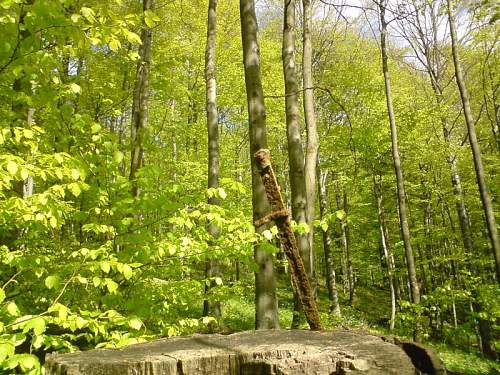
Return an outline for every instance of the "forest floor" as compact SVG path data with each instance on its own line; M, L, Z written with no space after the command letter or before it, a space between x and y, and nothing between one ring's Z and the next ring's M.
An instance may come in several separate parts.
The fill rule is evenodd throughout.
M343 292L340 287L339 294L342 318L334 318L328 311L328 297L324 288L320 287L318 293L321 320L325 329L343 328L348 329L359 329L380 335L389 334L387 323L390 307L388 301L390 300L387 292L374 287L364 286L358 286L352 308L348 304L348 294ZM425 344L435 349L439 354L446 368L454 374L475 375L489 375L500 374L500 362L484 359L474 345L468 350L458 347L444 339L440 342L426 340ZM226 331L233 332L254 329L254 315L253 290L249 290L245 293L225 301L223 314L224 318L223 324ZM292 322L293 302L293 297L285 286L286 279L279 282L283 287L278 289L280 316L280 324L282 328L289 328ZM397 318L396 329L394 335L408 339L412 339L405 332L404 328L398 328L398 324L404 327L404 322ZM301 327L307 329L308 325L303 320Z

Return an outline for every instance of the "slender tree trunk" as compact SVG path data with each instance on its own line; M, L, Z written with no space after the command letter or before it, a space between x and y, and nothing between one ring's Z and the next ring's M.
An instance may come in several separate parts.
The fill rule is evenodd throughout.
M274 221L278 229L279 238L290 265L291 277L293 289L299 298L301 306L311 330L321 330L321 325L314 294L309 281L306 268L300 255L296 239L292 229L290 212L285 208L278 183L271 164L270 153L269 149L261 149L254 154L254 158L258 167L261 178L265 187L267 197L272 209L270 213L255 223L256 227L263 225L267 222Z
M316 180L316 168L318 156L319 140L317 130L313 84L312 61L312 39L311 35L312 21L312 9L311 0L302 0L303 8L303 50L302 63L303 89L303 100L304 114L307 136L307 144L304 171L307 202L307 223L309 227L309 231L308 235L310 251L310 270L311 280L314 286L315 272L315 264L314 260L315 256L314 247L314 232L313 221L315 216Z
M340 185L340 181L337 179L335 183L337 211L344 210L344 215L340 221L341 233L341 241L344 251L346 259L346 265L347 277L349 293L349 305L352 306L354 302L355 288L353 267L352 260L352 256L350 247L349 228L347 221L348 204L347 193L345 189L341 189Z
M394 273L394 265L392 259L392 254L389 245L385 220L385 213L382 189L382 179L377 183L375 176L373 177L374 185L374 191L377 204L377 208L379 228L380 238L386 264L391 298L391 311L389 325L390 332L394 329L396 310L396 293Z
M143 162L143 148L145 132L147 126L148 120L149 84L149 75L151 62L152 46L152 29L143 24L141 35L142 44L139 49L139 60L137 66L132 109L132 119L131 136L132 140L131 161L129 180L132 182L132 196L137 197L139 193L136 176ZM143 12L151 10L153 5L153 0L143 0Z
M250 154L253 155L259 150L267 147L266 117L264 103L264 99L261 79L259 47L257 37L257 24L254 0L240 0L240 12L243 54L249 123L250 147ZM279 328L278 308L275 279L272 256L257 244L254 248L254 255L258 270L255 275L255 306L256 310L255 323L255 329ZM252 193L253 215L254 222L268 214L270 208L261 178L254 159L252 156L251 160L252 176ZM265 229L265 225L255 229L261 232Z
M332 251L332 241L330 235L330 228L328 228L322 232L323 243L325 262L327 287L330 304L330 310L335 316L340 316L341 312L338 297L338 293L336 284L334 262ZM326 182L328 175L328 171L321 171L320 167L319 158L318 159L317 171L318 181L318 187L321 219L325 218L328 213L328 197L327 193Z
M296 5L295 0L284 0L284 16L282 50L282 56L284 80L285 84L285 105L287 132L288 151L289 163L289 174L291 193L292 216L296 223L301 224L307 224L307 200L304 170L304 157L303 153L299 120L299 109L296 76L295 65L295 7ZM311 280L310 245L307 234L297 234L296 237L299 250L310 280ZM293 326L297 327L299 314L296 308L295 310ZM300 306L296 302L295 307Z
M486 181L484 169L482 161L480 147L477 138L473 116L470 106L468 92L463 75L461 63L458 55L457 36L451 1L447 0L447 10L449 21L452 49L453 60L455 69L455 78L461 97L465 120L467 127L470 146L472 151L477 183L485 215L488 232L495 261L496 269L497 281L500 285L500 245L493 208Z
M386 41L387 35L387 24L385 18L385 5L386 1L382 0L379 4L381 27L381 47L383 71L388 112L391 131L392 151L393 160L397 183L397 192L401 234L405 250L405 256L408 272L412 302L416 304L420 303L420 295L415 266L415 262L412 248L407 216L407 208L405 194L403 171L400 158L398 143L397 131L393 106L390 77L389 73Z
M441 16L437 10L439 5L429 5L430 9L430 17L431 25L429 29L426 28L427 22L421 22L420 11L425 13L426 5L422 8L417 1L413 3L415 18L414 26L422 49L411 43L415 52L424 54L424 64L431 83L438 107L441 109L445 99L443 93L443 75L446 70L446 63L439 57L443 54L439 49L438 33L440 32L438 25ZM448 157L448 161L450 168L451 178L461 230L461 234L465 249L469 254L473 254L473 244L467 211L464 198L464 194L461 183L460 176L458 171L456 155L451 150ZM441 117L441 121L444 139L449 146L452 142L451 131L446 117L443 113Z
M216 35L217 15L216 10L217 4L217 0L209 0L208 10L207 31L207 39L205 59L206 102L207 125L208 141L208 188L218 188L219 184L219 145L218 114L216 98ZM209 259L206 263L206 270L205 275L210 284L206 284L206 293L210 287L214 287L216 285L213 278L220 277L220 269L219 260L215 259ZM206 316L213 316L219 321L221 317L221 306L220 301L216 301L204 300L203 314ZM209 224L208 231L215 239L219 234L219 228L214 224ZM211 196L208 203L212 205L220 205L219 199L215 196Z

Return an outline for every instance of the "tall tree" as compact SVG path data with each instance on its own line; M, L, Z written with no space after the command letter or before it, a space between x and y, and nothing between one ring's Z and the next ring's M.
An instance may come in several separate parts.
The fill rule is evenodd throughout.
M338 292L336 282L336 278L332 248L331 229L327 226L326 230L323 228L322 235L326 274L326 281L330 303L330 309L336 316L340 316L341 312L339 303ZM328 214L328 196L326 183L328 176L328 170L322 171L318 157L317 173L318 181L319 203L321 220L325 220Z
M416 304L420 303L420 295L415 266L415 262L411 242L407 214L406 196L404 182L403 169L401 163L396 123L394 111L388 62L387 43L387 22L385 17L386 7L386 0L379 1L379 11L381 32L380 34L381 44L382 66L384 78L385 89L387 108L389 118L391 134L392 154L397 183L397 191L400 225L401 235L405 250L405 256L408 272L412 302Z
M336 198L337 212L342 212L340 219L340 241L342 245L343 253L345 256L345 266L347 281L349 292L349 305L352 306L354 302L355 289L353 265L352 260L351 244L349 232L349 226L347 221L348 209L348 198L346 189L341 187L341 184L338 176L335 180L335 188Z
M296 75L295 64L295 35L296 5L295 0L284 0L284 15L282 49L283 72L285 85L285 105L288 151L292 214L294 220L299 224L307 224L307 200L305 179L304 172L304 153L303 155L299 118L299 110ZM299 250L310 280L311 280L311 252L310 243L307 234L296 234L297 242ZM294 314L295 325L297 325L297 320L298 314ZM299 306L296 300L295 307Z
M259 150L267 147L266 117L261 76L259 46L257 36L258 26L255 11L255 0L240 0L240 13L243 55L249 124L250 146L250 154L253 155ZM254 254L258 269L255 275L255 329L279 328L278 309L276 290L276 284L274 272L272 255L262 249L260 245L255 245ZM251 157L252 179L252 194L253 216L254 222L264 217L269 211L269 204L266 198L265 190L256 165L254 159ZM257 231L261 232L266 228L258 226Z
M312 282L315 277L314 266L314 247L313 222L315 214L316 182L316 168L318 156L319 143L316 120L314 93L313 87L314 85L313 79L312 58L313 51L312 44L312 0L302 0L303 10L303 45L302 66L303 88L303 103L307 137L306 155L304 168L307 203L307 223L309 227L309 231L308 235L310 250L310 271Z
M216 48L217 0L209 0L207 22L207 40L205 58L206 105L208 142L208 188L214 188L215 189L219 187L219 145L218 112L216 98ZM220 276L220 267L218 259L209 259L206 263L206 276L210 281L212 287L215 283L212 278ZM220 301L216 301L204 300L204 315L214 316L218 321L221 316L221 306ZM208 230L211 235L215 238L219 235L219 229L214 223L210 223ZM209 199L209 204L216 205L220 204L218 197L214 194ZM208 285L206 285L206 292L208 289Z
M389 324L389 328L392 332L393 328L394 330L396 310L396 294L393 257L390 249L385 218L385 211L383 197L382 180L381 176L377 182L375 175L373 178L374 188L374 192L376 203L380 237L380 242L382 249L385 262L385 268L387 268L388 279L391 299L391 310Z
M144 137L148 121L149 91L149 80L152 50L152 28L148 26L144 19L141 34L141 39L142 43L139 49L139 59L137 65L133 98L132 111L132 121L131 134L132 144L130 173L129 178L132 183L132 196L138 196L139 191L136 180L138 171L142 165L143 161L143 157ZM153 0L143 0L143 13L145 18L146 12L151 10L153 6Z
M452 53L455 71L455 79L460 93L465 121L467 126L468 136L473 158L476 176L476 180L479 190L485 216L491 247L495 261L497 281L500 285L500 244L493 207L486 181L479 143L477 137L473 116L471 111L468 91L466 86L458 50L457 41L457 35L452 5L451 0L447 0L447 10L451 40Z
M440 47L439 34L443 19L440 15L439 9L443 4L439 1L429 2L417 0L412 0L412 10L406 15L406 21L400 28L405 36L420 62L424 67L429 78L439 110L443 111L445 104L445 74L447 65ZM451 180L456 201L456 205L464 248L470 256L473 252L473 244L469 217L465 201L461 177L458 168L458 159L456 153L452 151L452 128L445 113L441 113L441 122L444 140L449 147L448 161L450 168Z

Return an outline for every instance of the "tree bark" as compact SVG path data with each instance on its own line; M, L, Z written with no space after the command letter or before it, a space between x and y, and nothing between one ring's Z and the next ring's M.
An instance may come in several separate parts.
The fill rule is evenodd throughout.
M130 172L129 179L132 183L132 196L137 197L139 193L137 182L137 173L143 162L143 147L145 132L147 126L148 118L149 86L149 75L151 62L152 46L152 29L146 26L144 21L141 33L142 44L139 49L139 60L137 66L132 111L132 118L131 137L132 143ZM143 0L143 12L151 10L153 5L153 0Z
M321 326L318 313L314 294L307 274L307 270L301 258L296 239L292 229L289 211L285 208L277 180L272 168L270 158L270 151L266 149L260 149L253 155L265 188L266 194L272 210L269 215L255 222L256 228L264 225L271 220L275 222L278 227L281 243L290 265L291 276L293 289L299 299L307 321L312 330L320 330Z
M206 103L208 143L208 188L219 188L219 143L218 114L216 98L216 50L217 0L209 0L207 23L207 40L205 58ZM208 259L206 263L206 270L205 274L207 281L205 292L216 285L214 281L214 277L220 277L220 269L219 260L215 259ZM211 301L207 299L204 302L203 314L206 316L213 316L219 321L221 317L221 305L220 301ZM211 223L208 228L209 234L215 238L219 236L219 229L216 225ZM212 205L220 205L219 199L215 196L209 198L208 203Z
M328 294L331 305L330 306L330 310L335 315L340 317L341 313L338 297L338 292L336 284L334 262L332 251L332 240L330 236L330 228L327 228L327 230L323 230L322 234L323 244L325 263ZM326 185L326 181L328 176L328 171L321 171L320 167L319 158L318 159L317 170L320 213L321 219L325 218L328 213L328 197Z
M455 69L455 78L459 90L463 108L464 116L468 131L468 136L473 158L477 183L486 219L487 228L493 254L495 261L497 281L500 285L500 245L493 208L486 181L484 169L482 161L480 147L477 138L474 121L470 105L468 92L463 75L462 68L458 53L456 28L452 9L451 0L447 0L447 9L451 39L453 60Z
M309 231L308 235L310 251L310 273L313 283L315 278L315 264L314 260L315 256L314 247L314 232L313 221L315 216L316 180L316 168L318 156L319 140L317 131L314 95L314 88L312 69L312 39L311 35L312 21L312 9L311 0L302 0L303 8L303 50L302 65L303 87L303 104L307 138L306 154L304 171L305 175L305 183L307 203L307 223L309 227Z
M284 0L284 15L282 49L282 55L283 71L285 87L285 106L288 150L289 166L289 174L291 193L291 200L292 214L293 218L297 224L307 224L307 203L306 186L304 172L304 158L299 121L299 109L296 76L295 65L295 19L296 21L295 9L296 5L295 0ZM307 271L310 281L311 279L311 258L310 243L307 234L297 234L296 237L298 248ZM298 326L298 311L294 308L295 313L293 326ZM296 302L295 307L299 306Z
M266 118L260 68L260 57L257 36L257 24L254 0L240 0L240 14L244 68L249 121L250 152L252 156L260 149L267 147ZM258 270L255 274L255 307L256 311L255 322L255 329L279 328L278 309L276 290L276 282L274 272L272 256L257 244L254 248L254 255ZM254 158L251 158L252 178L252 193L253 215L254 222L266 215L270 207L267 201L263 183L260 177ZM257 232L265 231L265 226L256 228Z
M420 295L415 266L415 262L412 248L407 216L406 196L405 192L403 172L399 152L397 131L393 106L390 77L389 73L386 41L387 35L387 23L385 19L385 0L379 3L381 27L381 45L382 63L385 87L387 107L391 131L392 151L393 160L397 183L397 191L400 225L401 234L405 250L405 257L407 266L412 302L416 304L420 303Z
M343 216L340 220L341 236L341 242L345 255L346 266L348 287L349 291L349 305L353 307L355 291L354 276L352 260L352 256L350 247L349 228L347 221L348 204L347 193L345 190L340 187L340 181L337 179L335 183L337 210L345 212Z
M385 214L383 198L381 177L378 183L377 182L375 176L373 177L374 185L374 191L377 204L377 208L379 228L380 238L387 270L391 299L391 311L389 325L390 332L394 329L396 310L396 293L394 273L394 265L390 248L387 236L387 230L385 220Z

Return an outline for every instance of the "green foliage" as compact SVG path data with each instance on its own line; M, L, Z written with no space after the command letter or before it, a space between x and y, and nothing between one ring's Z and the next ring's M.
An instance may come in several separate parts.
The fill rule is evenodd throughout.
M0 2L0 258L0 372L40 374L44 353L129 345L158 337L211 331L216 319L202 316L201 300L222 301L223 315L218 327L227 332L254 328L253 245L260 243L276 260L281 327L288 327L292 320L293 302L286 262L279 249L275 225L256 235L252 222L248 136L238 3L234 0L218 3L217 71L221 176L219 188L206 189L207 140L205 135L203 65L207 5L203 1L167 2L152 11L143 12L139 2L109 1L4 0ZM317 267L324 266L320 235L331 234L342 316L330 314L319 267L317 272L320 313L326 328L349 327L386 330L389 311L388 277L378 250L380 234L373 192L373 176L382 181L389 246L395 259L394 275L400 285L395 334L409 337L417 319L422 323L424 338L474 352L478 350L474 337L479 321L490 323L493 348L499 348L499 289L491 275L492 261L469 151L462 145L466 132L457 115L459 95L453 85L445 85L443 102L437 104L428 81L406 57L408 51L397 44L391 46L390 65L411 220L410 225L423 297L419 307L406 302L404 250L400 240L389 134L378 45L359 31L368 26L361 23L340 28L329 19L314 19L315 93L321 148L321 167L329 170L329 215L314 218ZM497 33L491 1L477 3L479 20L485 20L463 48L473 109L494 203L499 199L497 143L494 136L497 102L498 60ZM270 9L263 11L260 44L270 146L277 175L286 200L289 190L281 54L281 15ZM153 29L153 51L150 82L148 126L143 135L144 162L137 175L138 197L132 196L129 175L131 135L132 100L143 25ZM450 153L456 155L472 229L475 254L467 254L462 246L448 161ZM485 373L499 367L473 356L439 347L450 369L464 369L469 361L471 373ZM356 298L352 307L342 289L346 284L345 257L341 250L341 226L348 228L356 285ZM222 275L205 277L205 260L219 259ZM348 209L337 207L334 179L348 196ZM454 124L450 143L442 139L442 118ZM307 225L293 225L297 234L309 233ZM452 83L451 67L444 67L444 80ZM431 208L430 225L423 222L426 206ZM207 205L208 198L218 198L220 206ZM208 229L218 228L215 238ZM441 326L433 326L438 316Z

